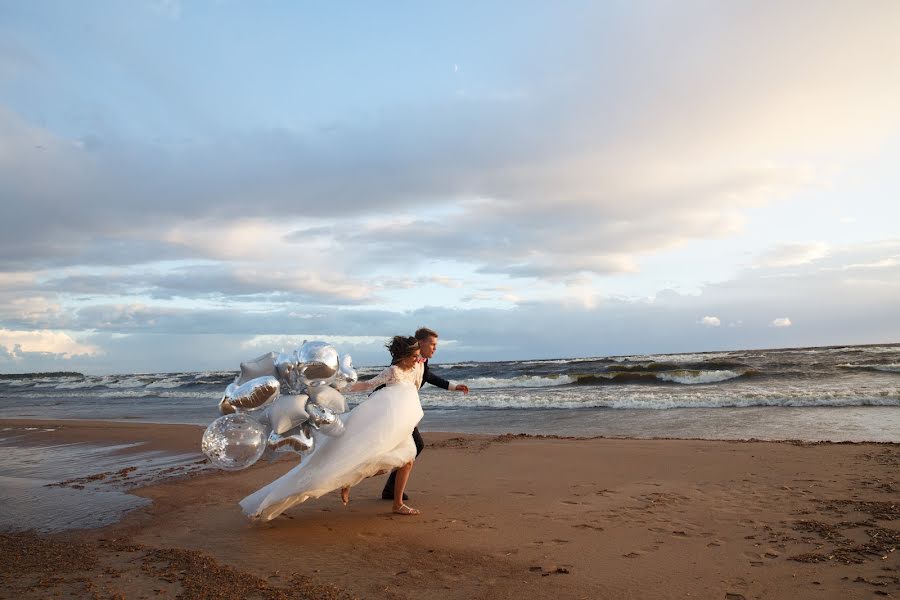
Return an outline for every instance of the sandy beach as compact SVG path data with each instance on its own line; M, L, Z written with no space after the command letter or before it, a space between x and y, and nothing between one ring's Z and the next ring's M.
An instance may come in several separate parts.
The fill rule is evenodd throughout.
M0 534L0 597L9 598L83 597L88 598L572 598L900 598L900 447L895 444L853 444L554 438L426 433L426 447L410 479L410 504L424 511L420 517L397 517L379 496L383 478L369 480L353 489L350 506L342 507L337 493L295 507L268 524L248 524L236 502L289 469L296 460L282 459L236 473L186 469L129 491L153 502L130 512L115 525L43 535L21 532ZM137 442L174 453L198 452L202 427L77 421L48 422L9 420L0 425L22 430L22 445L75 442L114 444ZM96 480L117 486L127 474L97 474Z

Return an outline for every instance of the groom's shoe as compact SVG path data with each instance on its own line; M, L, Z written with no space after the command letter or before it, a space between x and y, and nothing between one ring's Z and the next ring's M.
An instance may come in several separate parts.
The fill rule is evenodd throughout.
M393 492L383 491L382 496L381 496L383 500L393 500L394 496ZM404 491L403 497L403 501L405 501L409 500L409 496Z

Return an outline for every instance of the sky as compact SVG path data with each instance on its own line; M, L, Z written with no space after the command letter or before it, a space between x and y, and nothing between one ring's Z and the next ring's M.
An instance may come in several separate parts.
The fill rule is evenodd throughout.
M330 341L361 365L385 364L384 339L427 325L441 333L436 362L602 356L627 354L900 342L900 9L898 1L775 1L445 2L131 1L0 0L0 372L72 370L96 374L237 369L239 362L315 339Z

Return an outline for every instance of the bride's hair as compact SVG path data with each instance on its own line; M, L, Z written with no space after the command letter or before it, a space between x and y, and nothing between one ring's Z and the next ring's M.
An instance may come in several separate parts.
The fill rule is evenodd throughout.
M404 359L414 354L419 347L418 342L415 337L399 336L395 336L385 345L391 354L392 360L391 364L395 364Z

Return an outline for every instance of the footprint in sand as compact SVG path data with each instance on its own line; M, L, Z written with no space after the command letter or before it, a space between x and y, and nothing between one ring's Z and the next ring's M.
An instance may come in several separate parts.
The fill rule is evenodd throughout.
M581 523L572 526L572 527L582 529L589 529L597 531L603 531L604 529L603 527L586 523Z
M748 559L751 566L763 566L764 562L759 554L755 552L744 552L743 555L744 558Z

